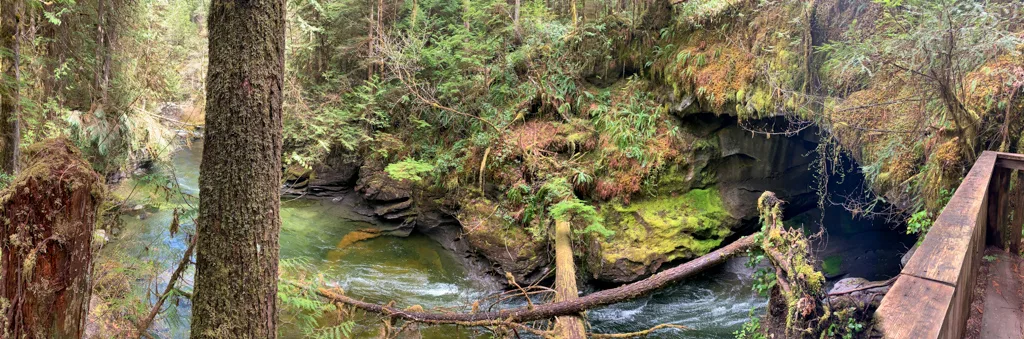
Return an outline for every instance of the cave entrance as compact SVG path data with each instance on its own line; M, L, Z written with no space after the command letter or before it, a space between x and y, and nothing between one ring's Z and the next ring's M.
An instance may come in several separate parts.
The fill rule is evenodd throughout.
M859 164L850 156L840 155L837 162L829 161L827 165L836 167L826 175L820 169L819 147L822 131L806 122L794 122L781 117L739 122L736 117L706 113L685 115L681 124L688 130L705 138L717 140L718 148L706 171L714 173L726 207L732 215L744 221L739 234L750 234L760 229L757 217L756 203L762 192L772 191L786 202L785 209L786 226L802 228L808 235L819 234L811 244L819 261L820 269L830 281L852 277L883 281L900 273L902 256L915 244L916 236L906 234L905 218L886 202L876 198L867 185Z

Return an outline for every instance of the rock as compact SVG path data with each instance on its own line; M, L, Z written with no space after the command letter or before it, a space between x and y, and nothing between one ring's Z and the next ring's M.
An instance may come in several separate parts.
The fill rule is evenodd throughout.
M379 205L374 208L374 213L378 216L382 216L391 215L408 210L412 205L413 201L410 199L405 200L393 203L387 203ZM390 219L397 219L395 218L387 218Z
M361 166L362 162L357 155L339 148L334 148L323 163L312 166L315 176L309 183L311 190L316 190L335 191L353 186L355 182Z
M919 247L917 243L912 248L901 257L901 267L905 267L916 251Z
M869 281L863 278L855 277L851 278L845 278L836 282L829 292L829 297L835 302L842 300L852 300L861 305L868 304L881 301L882 297L887 293L891 285L885 285L883 281ZM882 285L882 286L856 291L859 288L865 287L870 285Z
M140 204L136 204L138 205L133 206L132 211L140 211L144 209L144 206Z
M810 167L811 157L807 156L814 148L799 135L788 137L777 136L769 138L761 135L754 135L735 124L731 124L717 131L720 152L719 156L709 167L716 174L726 208L733 217L744 220L753 220L757 218L756 201L763 191L772 191L787 202L787 212L798 212L813 206L817 202L813 174Z
M627 206L612 203L601 206L606 228L616 233L609 238L595 237L588 253L586 265L596 280L620 283L632 282L654 273L664 264L679 260L692 259L708 253L721 245L739 223L727 213L716 188L692 190L682 195L666 195L634 202Z
M682 116L692 112L690 109L696 101L695 97L691 94L689 94L684 97L678 100L678 103L670 108L670 111L675 114Z
M411 183L404 181L398 181L391 178L387 173L382 170L373 170L365 166L360 169L360 177L355 186L356 190L362 194L363 198L369 201L388 202L411 198L412 194L412 190Z
M94 251L103 247L109 241L109 237L106 235L106 231L103 229L97 229L93 231L92 243L92 247Z
M845 278L838 281L834 284L832 288L829 292L829 294L842 293L855 289L863 285L868 283L869 281L863 278L854 277L852 278Z
M533 237L521 225L511 225L495 211L499 208L494 202L481 198L463 202L457 219L462 221L462 227L470 247L484 258L491 262L495 269L503 275L505 271L511 273L520 285L532 284L543 278L551 261L547 248L546 240Z

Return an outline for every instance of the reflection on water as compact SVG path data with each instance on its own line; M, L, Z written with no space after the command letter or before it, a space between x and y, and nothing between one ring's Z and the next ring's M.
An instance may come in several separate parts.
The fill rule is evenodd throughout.
M399 306L420 305L428 310L438 308L465 310L475 301L495 292L475 281L453 254L425 236L414 235L404 238L376 235L372 221L357 214L342 201L303 199L286 199L281 206L282 227L280 239L282 260L300 259L315 268L332 285L343 288L347 294L372 302L384 303L393 300ZM603 333L637 331L663 323L679 324L695 329L687 332L661 331L655 338L728 338L748 317L749 309L761 309L766 301L751 292L750 272L742 266L743 259L735 259L698 277L637 300L594 310L588 313L594 331ZM165 283L187 244L184 235L168 236L168 226L173 218L172 207L149 211L142 221L135 215L124 215L125 232L115 241L134 245L134 253L139 257L154 261L166 270L161 277ZM174 172L168 172L188 194L197 194L199 165L202 152L201 142L181 151L173 156ZM190 305L187 301L176 304L178 317L175 321L160 320L156 326L165 337L187 338ZM423 338L474 337L472 333L451 327L436 327L423 330ZM357 337L377 337L376 322L369 322L357 328ZM137 196L145 196L152 188L141 187ZM283 338L298 336L284 327ZM191 286L192 271L187 273L186 284ZM138 295L145 295L145 287L140 287ZM172 203L182 203L179 196Z

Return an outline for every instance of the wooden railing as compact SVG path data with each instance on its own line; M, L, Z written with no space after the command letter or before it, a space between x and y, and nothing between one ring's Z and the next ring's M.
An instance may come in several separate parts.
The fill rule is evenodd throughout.
M1024 155L986 151L977 160L943 211L936 219L920 246L913 255L890 290L885 296L876 312L876 319L885 338L962 338L969 314L973 287L976 281L982 254L986 246L998 246L1019 253L1021 236L1021 225L1024 218L1024 190L1017 188L1010 192L1010 179L1012 170L1024 170ZM1015 220L1011 220L1011 209Z

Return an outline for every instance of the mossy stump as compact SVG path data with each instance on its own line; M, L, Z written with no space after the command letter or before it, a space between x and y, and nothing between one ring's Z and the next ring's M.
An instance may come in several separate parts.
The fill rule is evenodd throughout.
M80 152L64 140L47 140L31 146L26 153L30 163L0 195L0 243L2 247L2 280L0 284L0 308L3 312L3 332L1 338L81 338L84 333L90 295L91 249L92 232L98 217L98 207L103 200L104 188L102 179L81 156Z

